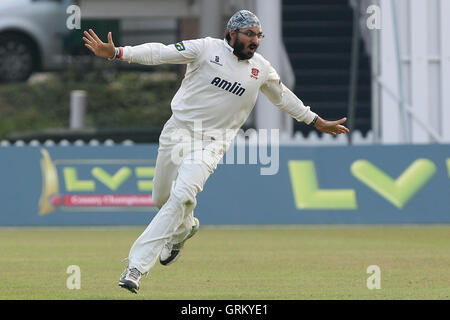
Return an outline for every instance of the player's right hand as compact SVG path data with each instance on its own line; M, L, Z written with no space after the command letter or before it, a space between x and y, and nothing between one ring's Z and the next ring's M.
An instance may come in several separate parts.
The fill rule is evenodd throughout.
M110 31L108 34L108 42L106 43L102 42L92 29L89 29L89 32L85 31L83 32L86 37L82 37L85 42L85 46L90 50L97 56L104 58L113 58L115 54L115 49L114 44L112 40L112 35Z

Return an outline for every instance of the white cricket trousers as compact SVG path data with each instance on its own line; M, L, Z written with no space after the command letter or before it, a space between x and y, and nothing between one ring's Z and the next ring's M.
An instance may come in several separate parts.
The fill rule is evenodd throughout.
M201 192L206 181L216 168L225 151L225 145L222 139L210 140L201 135L199 136L181 127L172 116L164 126L159 139L159 145L153 182L153 200L159 211L152 220L145 230L138 238L131 247L128 258L129 268L135 267L142 273L148 272L154 265L166 241L177 243L183 241L190 231L194 223L194 216L193 211L196 205L196 194Z

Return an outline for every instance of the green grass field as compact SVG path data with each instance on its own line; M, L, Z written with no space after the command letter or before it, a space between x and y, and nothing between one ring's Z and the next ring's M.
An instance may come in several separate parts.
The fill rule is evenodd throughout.
M187 299L270 299L302 300L307 299L450 299L450 226L390 226L266 227L226 228L202 227L196 236L188 241L180 259L172 265L165 267L157 263L148 277L142 279L140 293L135 295L117 286L119 277L126 265L121 260L127 256L130 246L145 227L113 228L100 227L84 228L0 228L0 274L1 280L0 299L168 299L172 300ZM66 286L67 275L66 270L69 265L78 265L81 270L81 289L69 290ZM366 270L369 265L378 265L381 270L381 289L369 290L366 286L367 275Z

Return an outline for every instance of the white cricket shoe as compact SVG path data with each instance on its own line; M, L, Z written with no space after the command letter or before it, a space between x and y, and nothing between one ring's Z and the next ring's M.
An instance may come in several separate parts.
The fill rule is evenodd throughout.
M194 236L198 230L200 224L198 219L194 217L194 226L192 226L191 230L185 239L181 242L176 244L172 244L171 242L166 242L166 243L163 248L160 255L160 263L165 266L170 264L176 261L179 257L181 253L181 251L186 241Z
M143 274L136 268L131 268L127 267L124 272L123 272L119 281L119 286L128 290L134 293L137 293L139 289L140 285L140 280Z

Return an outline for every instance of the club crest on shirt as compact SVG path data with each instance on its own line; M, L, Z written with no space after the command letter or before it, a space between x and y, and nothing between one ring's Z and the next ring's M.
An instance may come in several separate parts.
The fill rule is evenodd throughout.
M252 68L250 77L253 78L258 79L259 70L256 68Z
M175 44L174 43L175 48L179 51L181 51L185 50L185 46L184 46L183 42L179 42Z

